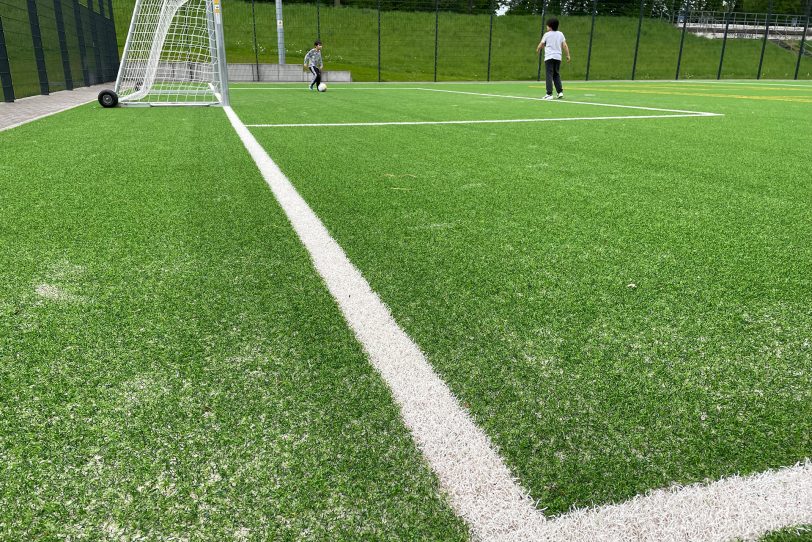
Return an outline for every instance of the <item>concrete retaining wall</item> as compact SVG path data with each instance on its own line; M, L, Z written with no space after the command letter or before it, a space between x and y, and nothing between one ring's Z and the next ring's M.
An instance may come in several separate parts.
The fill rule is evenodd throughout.
M241 64L228 63L228 69L229 81L236 82L309 82L311 78L310 72L304 70L302 64L255 64L251 63ZM323 71L322 80L326 82L352 82L350 71Z

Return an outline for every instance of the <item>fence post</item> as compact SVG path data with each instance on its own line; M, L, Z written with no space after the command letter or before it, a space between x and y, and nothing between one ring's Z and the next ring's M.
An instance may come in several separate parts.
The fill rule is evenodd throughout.
M255 0L251 0L252 26L253 24L253 43L255 55L255 61L254 82L260 82L259 72L258 51L258 47L256 27Z
M801 39L799 51L795 69L794 78L796 81L798 78L800 63L802 58L804 54L805 38L809 27L810 9L812 6L812 0L808 0L806 8L805 17L805 22L803 32Z
M545 30L546 25L545 20L546 4L546 0L542 0L541 11L541 25L539 43L543 37ZM541 51L538 55L538 64L537 81L540 81L541 69L542 62L543 58Z
M597 10L597 0L593 0L593 5L591 25L590 35L588 49L587 61L585 79L587 82L589 79L589 75L591 60L591 54L593 41L595 21Z
M85 86L90 86L89 71L87 61L87 55L81 13L81 7L77 0L73 0L74 13L80 57L83 81Z
M2 23L2 17L0 17L0 87L2 87L4 99L5 102L13 102L15 99L12 77L10 70L9 62Z
M717 80L721 80L721 76L726 47L726 43L728 36L730 21L731 10L725 13L725 28L722 45L719 64L717 74Z
M377 5L377 26L378 56L377 60L378 74L378 82L381 82L381 0L378 0Z
M65 81L65 86L67 90L73 90L72 74L64 26L64 22L61 4L61 0L53 0L54 9L58 40L59 42Z
M317 33L317 39L321 40L320 39L320 0L316 0L316 11Z
M488 52L487 71L487 75L486 80L490 81L491 68L492 48L492 38L494 17L495 5L492 0L489 4L490 9L489 32Z
M112 62L113 66L113 74L117 76L119 65L118 47L117 40L117 36L115 22L115 18L113 13L112 0L108 0L108 12L110 15L110 28L113 45L111 57Z
M434 82L437 82L438 64L438 56L439 34L439 0L435 0L435 44L434 67Z
M107 0L107 14L110 15L110 28L113 32L113 38L117 37L116 32L116 19L113 15L113 0ZM114 41L116 45L113 49L116 53L115 58L116 64L118 64L118 39L112 41Z
M286 52L283 17L283 9L282 0L275 0L276 17L278 60L279 65L286 64Z
M91 38L94 46L95 73L95 78L93 82L96 84L103 82L103 69L100 51L97 26L96 23L96 14L93 8L93 0L88 0L88 5L91 34Z
M107 32L106 17L104 11L104 4L103 0L98 0L98 5L100 17L97 17L97 23L100 27L97 26L97 31L99 35L99 43L96 45L101 49L100 54L102 62L102 78L104 81L108 81L113 78L110 73L111 69L109 52L110 48L109 41L109 35Z
M757 76L757 80L760 80L762 72L763 63L769 31L770 22L770 18L772 14L773 4L773 0L770 0L768 7L768 11L766 17L764 38L762 44L761 56L760 57Z
M687 27L688 15L688 0L686 0L682 10L683 22L682 30L681 34L680 45L676 70L675 80L679 80L680 69L682 56L683 55L684 41Z
M49 95L49 87L46 66L44 59L44 55L39 24L37 8L35 0L28 0L27 4L30 27L32 37L33 47L37 68L41 94L45 95Z
M645 0L641 0L640 4L640 8L638 25L636 42L633 63L631 78L633 80L635 80L636 68L637 61L643 20L644 12L644 8Z

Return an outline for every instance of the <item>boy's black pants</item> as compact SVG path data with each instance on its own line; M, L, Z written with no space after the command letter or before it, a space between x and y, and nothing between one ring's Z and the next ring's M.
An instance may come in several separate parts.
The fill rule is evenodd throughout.
M309 69L313 75L313 78L310 85L311 90L315 86L317 87L321 82L321 73L320 69L312 65Z
M545 61L546 73L546 91L548 95L552 95L553 91L553 84L558 93L564 92L563 91L560 75L560 70L561 60L550 59Z

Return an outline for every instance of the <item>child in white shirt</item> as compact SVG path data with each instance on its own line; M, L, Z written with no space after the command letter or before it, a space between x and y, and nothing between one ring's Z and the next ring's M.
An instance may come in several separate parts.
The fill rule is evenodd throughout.
M546 71L546 89L547 93L544 99L549 100L553 99L553 87L554 85L559 99L564 97L560 74L560 67L562 59L562 50L566 55L566 59L569 64L570 60L570 52L563 33L558 30L559 26L559 22L556 18L552 18L547 21L547 31L543 36L536 50L537 54L544 48L544 55Z

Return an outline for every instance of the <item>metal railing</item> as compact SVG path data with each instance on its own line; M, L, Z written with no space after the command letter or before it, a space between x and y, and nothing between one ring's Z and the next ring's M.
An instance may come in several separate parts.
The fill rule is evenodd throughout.
M763 29L766 25L768 17L767 13L732 12L695 10L688 13L688 24L716 25L724 26L728 20L731 26L755 28ZM769 14L770 26L793 28L800 30L804 27L805 16L801 14ZM673 23L682 24L682 14L675 14Z
M348 70L356 81L540 80L543 76L542 59L535 55L535 47L545 30L545 20L556 15L572 52L572 63L561 66L564 79L771 78L775 79L812 78L812 62L798 50L802 41L796 38L790 49L779 42L783 37L779 23L800 22L799 38L809 15L771 16L768 29L767 14L723 14L717 33L712 40L692 34L694 24L717 24L719 14L688 9L694 0L685 0L668 5L661 0L532 0L507 9L497 0L342 0L339 8L333 0L287 1L284 8L285 57L289 63L299 62L317 38L324 42L325 69ZM276 63L279 56L274 2L254 0L226 0L224 8L226 15L226 41L229 63L256 63L256 74L261 64ZM759 26L757 38L770 37L770 41L744 40L736 25ZM812 0L804 0L806 12Z

